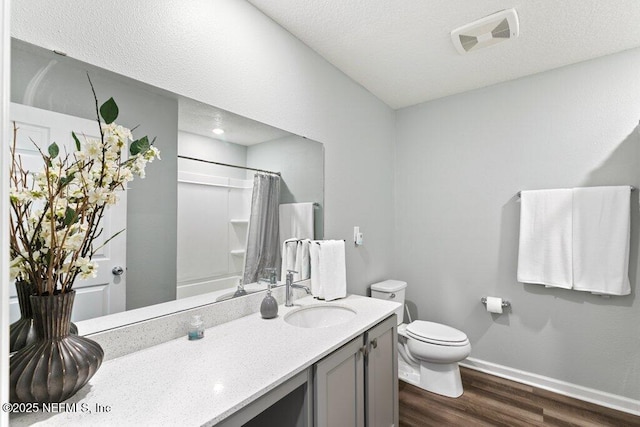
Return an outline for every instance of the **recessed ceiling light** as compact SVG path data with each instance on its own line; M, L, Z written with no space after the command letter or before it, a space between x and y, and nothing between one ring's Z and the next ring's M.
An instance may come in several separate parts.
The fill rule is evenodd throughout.
M224 130L220 128L216 128L212 130L213 133L217 135L221 135L224 134Z

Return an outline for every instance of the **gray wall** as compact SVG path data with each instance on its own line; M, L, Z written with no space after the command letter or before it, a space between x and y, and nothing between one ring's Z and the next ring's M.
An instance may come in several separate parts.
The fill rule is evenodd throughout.
M640 228L637 191L632 194L632 227L630 272L632 295L607 299L581 292L517 283L516 278L520 208L515 194L520 190L621 184L640 185L638 120L640 116L640 50L633 50L397 111L397 149L395 231L396 246L395 277L409 282L407 297L417 318L447 323L466 332L472 343L471 357L635 399L640 395L640 300L638 296L638 239ZM485 312L479 298L489 295L510 299L514 312L497 316Z
M117 122L129 128L140 125L134 132L135 136L157 137L156 145L161 152L162 160L149 165L146 171L146 178L133 181L128 192L127 225L127 310L176 299L176 236L177 164L176 160L178 107L177 100L143 89L139 83L75 60L57 55L14 40L12 44L12 59L11 101L88 119L95 119L95 104L85 71L90 73L99 101L103 102L112 96L121 110ZM35 77L49 65L49 69L43 73L39 82L34 85L39 77Z
M314 234L316 238L323 238L323 220L322 216L324 201L324 149L321 143L293 135L254 145L248 147L247 156L247 165L255 168L281 172L281 188L280 203L314 202L318 203L318 207L314 210Z

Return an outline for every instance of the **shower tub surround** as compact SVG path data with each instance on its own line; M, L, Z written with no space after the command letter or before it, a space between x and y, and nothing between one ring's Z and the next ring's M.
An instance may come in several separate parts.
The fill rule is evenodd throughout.
M41 423L50 425L214 425L240 410L300 373L381 321L392 315L397 307L396 303L360 296L352 295L334 302L357 311L357 316L345 323L327 328L301 328L285 323L284 318L287 313L305 305L318 304L318 300L308 297L296 300L293 307L280 306L278 318L268 320L262 319L259 312L209 328L203 340L189 341L185 336L107 361L84 389L67 401L61 412L43 412L11 414L11 426L26 426Z

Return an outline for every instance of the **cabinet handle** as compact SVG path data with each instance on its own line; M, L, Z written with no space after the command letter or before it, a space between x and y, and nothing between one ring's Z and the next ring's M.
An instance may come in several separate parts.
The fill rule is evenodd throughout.
M373 349L377 348L377 338L376 338L372 340L371 343L372 348L375 348Z
M367 346L363 346L357 351L360 353L365 357L368 355L368 348Z

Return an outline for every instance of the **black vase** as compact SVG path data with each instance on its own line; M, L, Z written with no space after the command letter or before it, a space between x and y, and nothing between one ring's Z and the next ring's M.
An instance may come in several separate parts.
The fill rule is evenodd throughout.
M16 280L15 284L20 312L20 319L10 325L10 352L14 352L23 348L36 340L36 331L29 298L35 292L35 288L31 283L19 280Z
M85 337L70 334L70 318L76 291L49 296L30 296L36 331L36 341L15 353L10 360L10 402L54 403L63 401L72 396L90 380L102 363L104 353L99 344Z
M35 286L26 281L20 280L16 280L15 284L20 312L21 318L10 325L10 352L15 352L35 342L36 338L36 332L30 300L30 296L35 294ZM76 324L70 323L70 333L77 335L78 331Z

